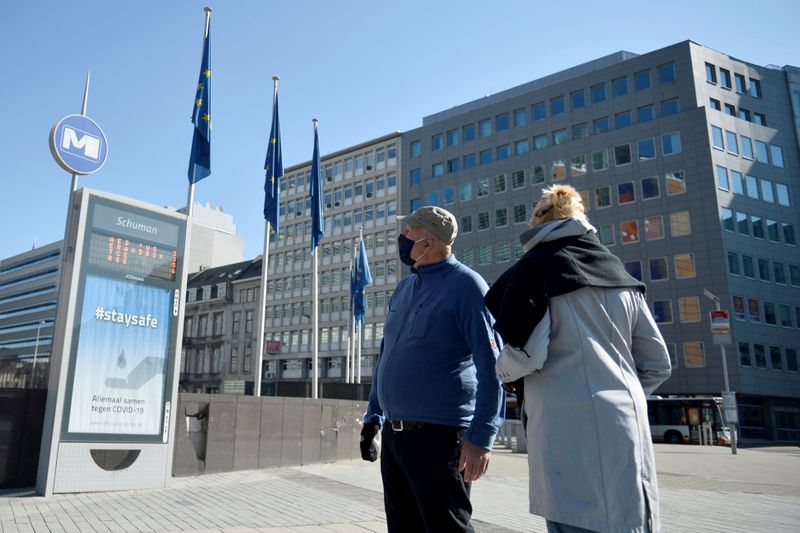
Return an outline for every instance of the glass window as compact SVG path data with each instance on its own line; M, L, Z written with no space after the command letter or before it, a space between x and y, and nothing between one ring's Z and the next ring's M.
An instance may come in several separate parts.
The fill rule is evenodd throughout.
M770 282L771 280L771 273L769 267L769 263L766 259L758 258L757 261L759 280Z
M647 89L651 87L651 76L649 70L644 70L634 74L634 82L636 90L642 90Z
M750 77L749 81L750 83L749 88L749 92L750 96L757 98L761 98L762 96L761 85L759 80Z
M752 121L750 111L746 109L742 108L739 108L737 116L741 119L749 122Z
M615 243L614 228L613 224L609 224L603 225L598 229L598 236L601 243L607 246L613 246Z
M788 189L787 185L780 183L775 183L776 192L778 204L784 206L790 206L790 201Z
M410 183L412 187L420 185L421 181L421 169L412 169L410 172Z
M626 244L638 242L640 241L638 222L635 220L628 220L620 222L621 237L622 243Z
M786 348L785 350L787 371L796 372L798 371L798 364L797 353L795 349L791 348Z
M721 213L723 229L733 232L734 228L733 212L730 208L721 208Z
M669 63L662 65L658 66L658 74L660 83L669 83L675 80L676 78L674 63Z
M673 115L679 113L680 107L678 98L673 98L666 100L662 101L661 106L661 113L662 117Z
M724 149L724 145L723 134L722 129L716 126L712 125L711 127L712 137L712 147L722 150Z
M504 131L509 129L509 117L507 113L497 115L495 120L496 122L496 132Z
M706 78L708 82L716 84L717 82L716 69L715 65L709 63L705 63Z
M607 132L610 130L609 117L601 117L593 120L593 130L595 134L599 134Z
M753 122L759 125L766 126L767 124L765 115L761 113L755 112L753 114Z
M772 369L777 370L782 370L783 367L780 347L774 346L769 346L770 360L771 365Z
M667 280L669 277L667 266L667 261L665 257L649 258L649 271L650 281L658 281Z
M526 125L528 121L527 109L523 108L513 110L514 127L518 127Z
M466 169L471 168L476 166L477 162L475 154L473 153L474 154L470 154L463 156L463 168Z
M649 199L656 198L660 196L659 184L659 177L656 175L641 179L642 194L642 198L646 200Z
M792 246L796 245L795 235L793 227L793 224L787 223L782 223L782 227L784 239L784 243L788 245L792 245Z
M767 148L767 144L762 141L756 140L756 161L767 164L769 161Z
M509 243L505 242L506 243L498 243L496 247L496 262L500 263L504 262L508 262L510 259L510 247Z
M734 105L730 104L725 104L725 113L730 116L736 116L736 109Z
M444 163L436 163L432 165L432 176L436 177L444 175L444 170L445 168Z
M627 77L622 77L612 81L612 86L613 94L615 97L627 95L628 93L628 82Z
M742 157L746 159L753 160L754 158L754 154L751 140L748 136L740 135L741 147L741 153Z
M479 251L479 258L478 265L487 265L491 264L492 258L492 245L483 245L485 246L480 246Z
M523 223L527 221L527 208L526 204L520 204L513 207L513 211L514 223Z
M647 240L654 240L664 238L663 218L660 214L655 216L645 217L645 234Z
M441 150L444 146L443 134L434 134L431 138L431 147L432 151L437 151Z
M760 179L759 182L760 183L761 195L762 200L771 203L775 202L773 191L772 182L769 180L764 179Z
M410 200L410 211L412 212L422 206L422 198L415 198ZM370 221L372 218L372 211L368 209L365 213L365 220Z
M673 322L672 309L672 304L671 300L653 300L653 317L656 322L660 324Z
M493 158L493 154L491 149L487 149L489 150L482 150L479 155L480 164L487 164L492 162Z
M728 272L731 274L736 275L740 274L738 254L734 252L729 251L727 252Z
M585 106L585 96L583 90L572 92L570 96L571 106L572 110L581 108Z
M606 100L606 88L605 84L599 84L591 87L591 98L593 103L598 103Z
M612 206L611 194L611 190L610 186L603 186L595 189L595 206L600 209Z
M461 166L461 161L458 159L452 159L447 161L447 168L448 172L456 172L460 170Z
M563 96L559 96L550 100L551 115L555 116L561 114L565 112L565 102Z
M483 138L483 137L487 137L492 135L492 123L490 119L484 119L479 122L479 136Z
M500 208L495 210L495 227L505 227L508 223L507 208Z
M740 365L748 367L752 366L750 351L750 347L749 343L745 342L738 342L738 349Z
M733 154L737 156L739 152L738 148L738 144L737 133L726 130L726 138L728 154L729 153Z
M581 123L573 126L572 131L572 135L575 140L582 138L589 137L589 132L588 123Z
M447 146L455 146L459 144L459 132L456 128L451 130L447 130L446 137Z
M541 102L533 104L532 109L532 116L534 121L543 120L546 118L546 110L544 102Z
M720 111L721 109L721 102L718 100L714 98L709 98L709 107L714 110Z
M728 175L727 168L720 165L716 165L716 169L717 183L718 188L726 191L730 191L730 185Z
M783 327L792 327L792 323L790 307L788 305L780 304L778 306L778 312L779 324Z
M682 236L691 234L691 228L689 211L682 211L678 212L670 213L670 232L673 237Z
M541 134L533 137L533 141L535 150L539 150L548 147L548 134Z
M602 149L592 152L592 167L593 171L600 171L608 169L608 149Z
M761 321L760 302L757 300L752 298L748 298L748 313L750 321L759 323Z
M642 139L637 141L638 161L645 161L654 159L656 156L656 152L655 141L652 137L648 139Z
M464 141L472 141L475 137L475 128L474 124L469 124L462 127L462 137Z
M478 212L478 231L489 229L490 225L489 211Z
M471 248L466 248L461 251L460 259L463 264L471 268L474 264L474 250Z
M681 322L696 322L700 321L700 308L699 297L695 296L690 297L684 297L678 299L680 311Z
M625 144L621 145L614 146L615 164L616 166L620 166L632 163L631 162L631 153L630 144Z
M736 212L736 220L737 230L739 234L744 235L750 235L749 230L748 217L746 213Z
M741 172L731 169L730 172L732 189L735 194L744 195L744 178Z
M452 187L446 187L443 191L443 198L444 204L448 204L447 205L455 203L455 188L451 186Z
M626 111L615 114L615 128L619 129L627 127L632 124L632 117L630 111Z
M740 74L734 73L735 89L737 93L746 93L746 86L745 77Z
M642 266L640 260L635 260L633 261L625 262L624 265L625 270L633 277L642 282Z
M516 141L514 145L514 149L515 155L519 155L524 154L529 152L529 141L526 139L522 140Z
M557 145L569 141L569 135L566 129L560 129L553 132L553 144Z
M676 254L674 259L675 263L676 279L688 278L692 278L696 276L695 264L693 254L688 253L686 254Z
M751 198L757 199L759 198L757 177L750 175L746 175L746 181L747 195Z
M470 182L466 182L459 185L459 201L467 201L471 199L472 195L472 186Z
M633 182L625 182L617 184L618 194L618 202L620 205L633 202L635 201L635 190Z
M531 183L534 184L543 183L545 180L545 169L544 165L536 165L532 167L531 174Z
M684 360L685 366L688 368L701 368L706 366L705 361L704 346L702 342L697 341L683 342Z
M785 285L786 281L785 271L783 262L773 261L772 266L773 264L773 277L774 281L778 284Z
M770 302L763 302L764 314L764 323L768 325L777 325L777 320L775 310L775 305Z
M771 158L772 160L772 164L777 167L782 168L784 167L784 162L782 150L781 146L771 144L769 145Z
M653 105L649 105L638 108L637 113L637 119L639 123L650 121L655 119L655 109Z
M664 156L680 153L682 150L680 132L677 131L664 134L661 135L662 152Z
M720 82L721 86L728 89L732 88L731 76L729 71L720 67Z
M579 154L571 157L570 160L570 175L573 177L581 177L587 174L587 167L586 158L585 154Z
M742 254L741 258L742 260L742 273L746 278L755 279L755 267L752 256Z
M412 141L409 146L410 156L411 158L415 158L421 156L422 151L421 148L421 142L417 140L418 141Z
M497 160L509 159L510 155L510 145L506 144L497 147Z
M552 180L555 181L562 180L566 178L566 165L565 160L553 160L552 167Z
M489 192L489 178L482 178L477 180L476 185L476 197L483 197L488 196Z
M493 183L494 187L493 188L493 193L501 193L506 191L506 174L500 174L495 176L494 175Z
M513 173L511 174L512 182L512 188L517 189L521 188L525 186L525 171L522 169L511 172Z

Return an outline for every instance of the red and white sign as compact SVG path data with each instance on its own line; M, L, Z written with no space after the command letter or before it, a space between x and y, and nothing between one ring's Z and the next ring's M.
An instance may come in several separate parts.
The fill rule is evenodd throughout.
M715 334L726 334L730 333L730 325L729 312L726 310L715 310L710 312L711 332Z

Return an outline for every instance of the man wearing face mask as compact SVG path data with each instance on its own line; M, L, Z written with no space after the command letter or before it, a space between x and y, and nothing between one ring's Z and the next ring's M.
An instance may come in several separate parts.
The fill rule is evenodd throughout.
M482 299L489 287L478 274L457 261L450 251L458 230L455 217L445 209L425 205L407 216L396 217L405 225L398 239L400 260L411 268L411 274L400 281L391 299L361 438L362 459L373 461L377 459L375 436L382 426L381 472L384 488L384 500L389 532L473 532L470 522L472 508L469 498L471 483L486 473L495 436L504 416L504 395L493 368L500 348L492 327L493 320Z

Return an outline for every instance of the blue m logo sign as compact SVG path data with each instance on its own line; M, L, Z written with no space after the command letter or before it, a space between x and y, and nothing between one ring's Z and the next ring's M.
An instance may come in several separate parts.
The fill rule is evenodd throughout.
M81 157L95 161L99 160L100 154L101 139L83 131L68 126L64 127L61 148L76 156Z

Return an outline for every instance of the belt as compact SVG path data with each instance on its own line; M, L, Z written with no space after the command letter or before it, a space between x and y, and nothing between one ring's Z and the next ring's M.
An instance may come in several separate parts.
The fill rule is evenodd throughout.
M412 421L397 420L393 421L390 421L391 429L396 432L412 430L423 428L426 424L422 422L416 421Z

